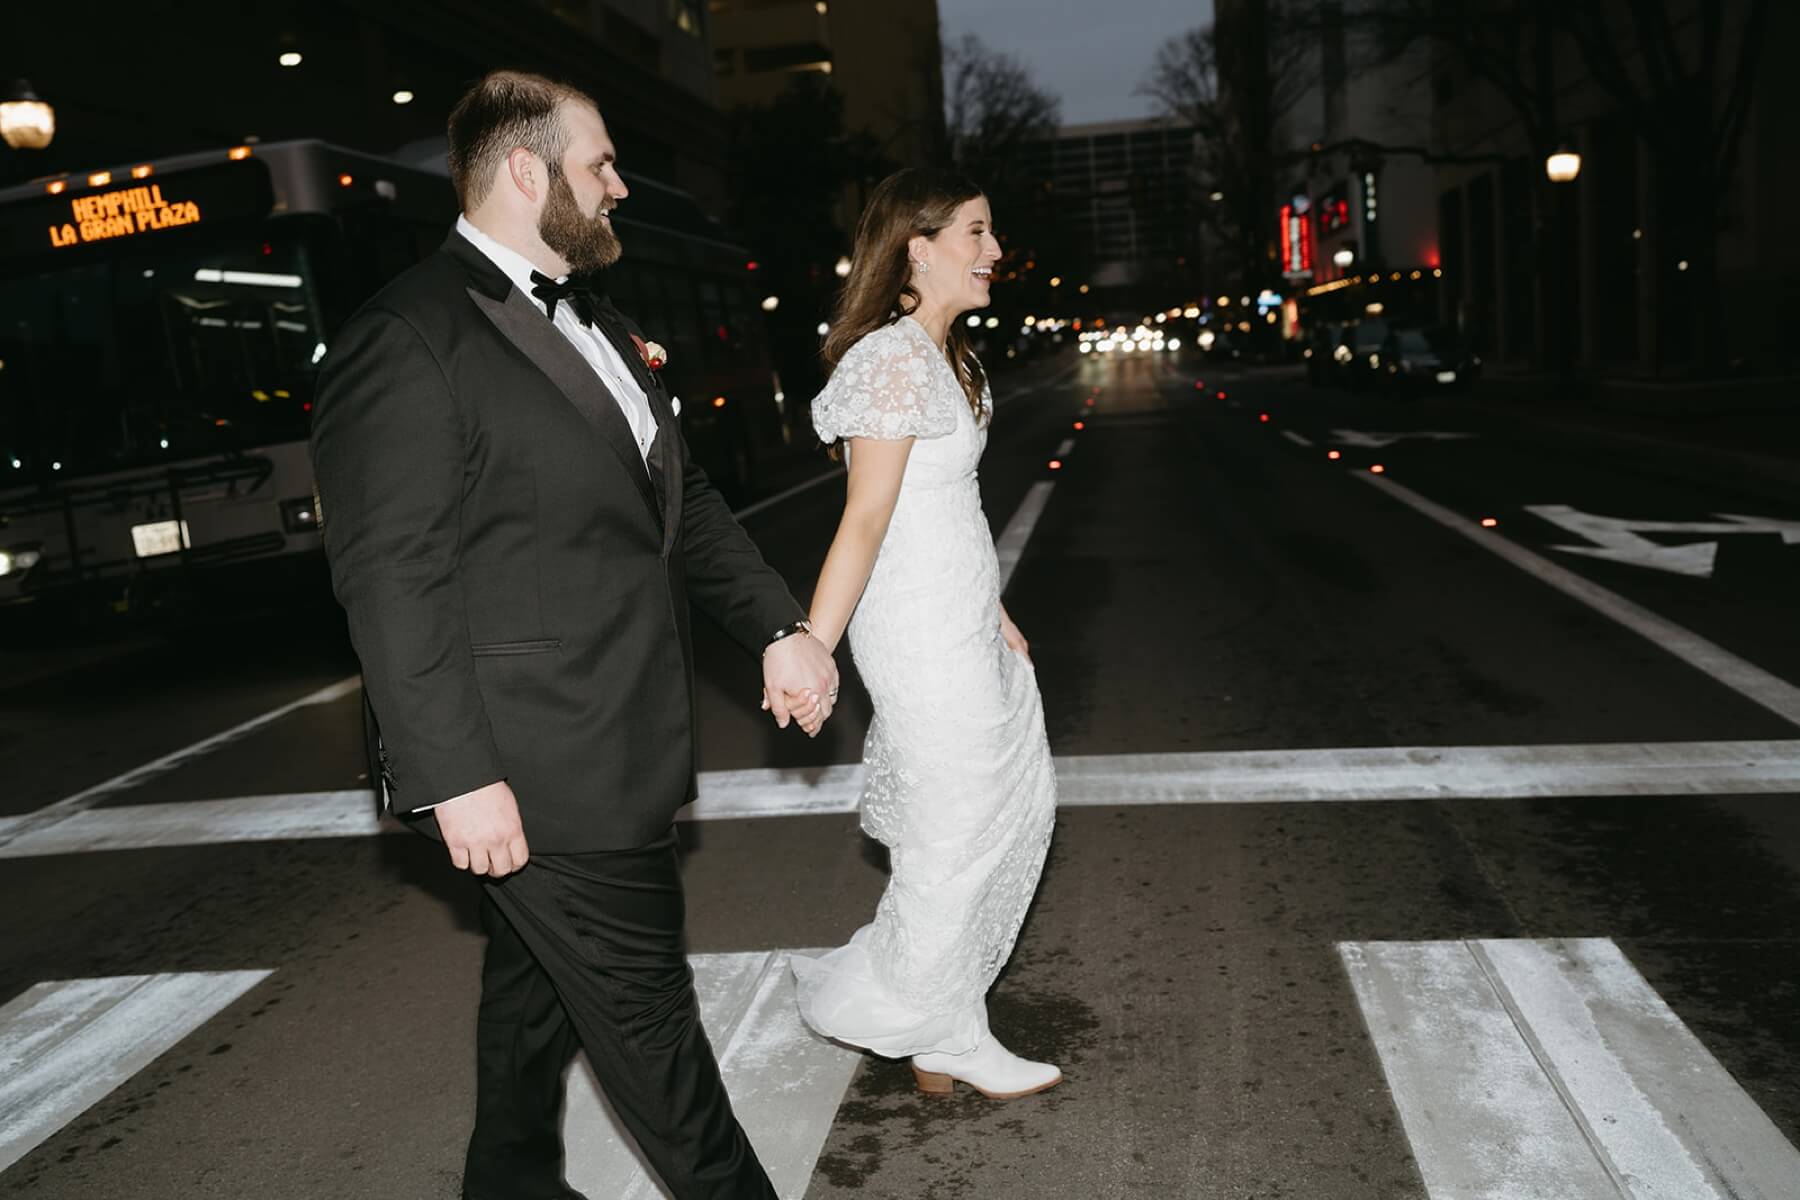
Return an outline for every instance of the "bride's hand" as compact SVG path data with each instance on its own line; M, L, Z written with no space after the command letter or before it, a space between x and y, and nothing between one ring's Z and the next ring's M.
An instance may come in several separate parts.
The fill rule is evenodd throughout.
M1008 647L1030 662L1029 647L1027 640L1002 607L1001 616L1001 633Z

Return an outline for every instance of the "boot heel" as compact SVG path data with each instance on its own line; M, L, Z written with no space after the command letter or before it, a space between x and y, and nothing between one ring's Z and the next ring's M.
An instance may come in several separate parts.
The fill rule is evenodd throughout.
M913 1068L918 1089L922 1093L935 1096L949 1096L954 1094L954 1081L950 1075L925 1071L916 1067Z

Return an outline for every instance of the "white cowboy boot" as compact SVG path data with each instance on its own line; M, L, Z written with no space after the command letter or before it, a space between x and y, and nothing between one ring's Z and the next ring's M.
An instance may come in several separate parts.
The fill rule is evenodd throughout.
M1046 1090L1060 1083L1064 1077L1056 1066L1023 1059L1011 1053L986 1031L974 1050L959 1054L928 1053L913 1056L912 1063L919 1090L929 1095L947 1096L953 1093L955 1080L967 1084L989 1099L1000 1100L1017 1098Z

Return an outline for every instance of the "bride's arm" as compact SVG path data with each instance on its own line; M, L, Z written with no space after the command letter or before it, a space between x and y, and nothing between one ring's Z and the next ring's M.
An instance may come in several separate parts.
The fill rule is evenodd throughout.
M895 508L913 438L895 440L851 438L845 508L814 591L810 615L814 635L834 654L869 578Z

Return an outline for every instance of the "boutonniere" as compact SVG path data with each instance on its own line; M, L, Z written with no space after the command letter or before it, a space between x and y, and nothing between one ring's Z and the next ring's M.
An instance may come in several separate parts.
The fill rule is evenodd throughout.
M633 333L632 340L640 353L646 366L652 371L659 371L667 361L667 352L660 344L654 341L647 341Z

